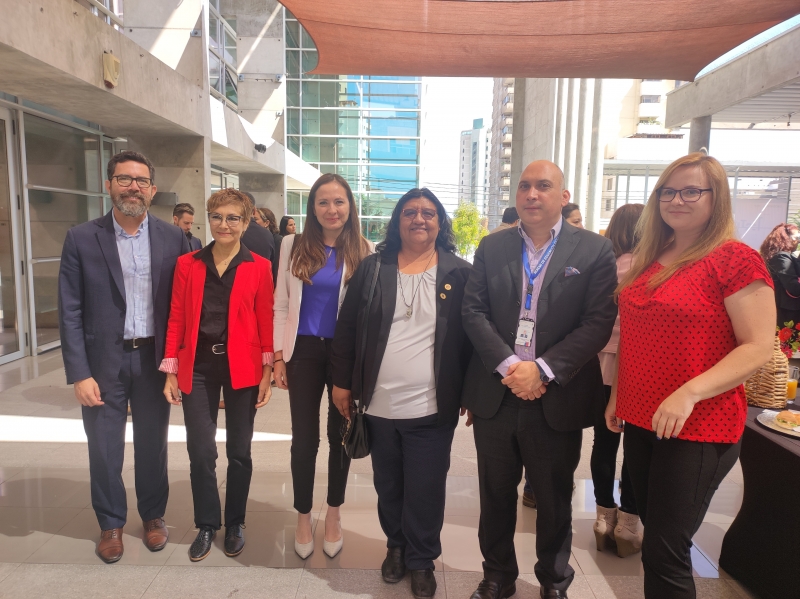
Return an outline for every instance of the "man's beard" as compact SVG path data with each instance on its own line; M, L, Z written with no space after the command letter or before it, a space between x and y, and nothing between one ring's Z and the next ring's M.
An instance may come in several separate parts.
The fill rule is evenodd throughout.
M139 217L146 213L150 206L152 198L148 198L140 192L124 192L116 196L112 196L112 201L115 207L124 215L130 217Z

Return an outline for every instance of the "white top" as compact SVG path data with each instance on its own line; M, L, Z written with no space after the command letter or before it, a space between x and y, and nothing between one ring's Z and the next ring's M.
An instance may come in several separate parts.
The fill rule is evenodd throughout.
M396 304L386 349L378 375L374 392L367 410L367 414L388 419L409 419L423 417L438 413L434 372L434 353L436 318L436 281L437 265L422 273L410 276L399 272ZM412 314L408 318L406 301L411 304ZM418 285L419 289L412 300Z

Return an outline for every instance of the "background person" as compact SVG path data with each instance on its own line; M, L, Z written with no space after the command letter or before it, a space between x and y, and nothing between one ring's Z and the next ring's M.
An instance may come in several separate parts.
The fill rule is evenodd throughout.
M626 557L641 550L642 539L635 499L625 459L622 464L620 482L620 508L616 504L613 493L620 436L610 431L604 421L594 425L594 440L590 462L597 513L597 517L593 527L598 551L615 549L620 557ZM617 266L617 279L621 281L631 267L634 249L638 241L636 227L644 208L644 204L625 204L615 211L604 234L612 243ZM603 387L607 404L610 398L615 369L616 354L619 341L619 316L617 316L610 340L599 356L603 380Z
M279 229L279 234L284 237L288 235L296 234L296 224L294 218L289 216L283 216L281 219Z
M359 264L372 250L372 246L361 234L357 207L350 187L340 175L326 174L319 177L309 192L305 227L302 235L287 235L282 243L274 312L275 381L278 386L289 391L292 426L291 463L295 508L298 512L295 551L305 560L314 550L311 517L316 460L320 439L320 398L327 387L327 434L329 443L327 509L323 551L333 558L343 545L339 508L344 500L350 460L343 451L340 431L345 420L331 401L331 347L340 305L344 298L348 283Z
M271 233L273 235L275 251L275 256L272 264L273 276L273 283L277 284L277 278L278 266L280 258L280 250L283 237L279 232L275 216L271 210L267 208L262 208L261 210L263 219L266 224L265 226Z
M270 232L261 226L246 227L241 240L250 251L273 262L275 255L274 239ZM248 192L241 192L248 199L250 206L249 215L255 214L255 198ZM249 216L248 221L254 217Z
M269 261L251 253L241 241L250 208L247 198L236 189L223 189L211 195L207 203L208 220L213 241L203 250L180 258L177 263L164 361L159 368L168 375L162 392L170 404L183 406L189 456L195 525L199 531L189 550L191 561L200 561L209 554L215 533L220 527L220 501L215 468L217 456L216 435L220 390L225 397L226 451L227 460L224 552L231 557L241 554L245 544L243 532L247 500L252 473L251 443L256 409L266 405L271 395L270 381L273 358L272 319L273 296Z
M481 509L479 535L485 576L471 599L500 599L514 594L519 573L514 545L518 489L524 465L537 500L536 543L538 560L534 568L544 599L564 598L575 573L568 563L571 551L573 475L580 459L582 428L594 425L603 406L602 378L597 355L608 342L617 312L613 297L616 280L616 268L610 240L571 225L562 219L561 208L570 201L560 169L549 160L530 163L521 174L515 198L521 226L484 237L477 250L462 309L462 321L475 349L464 383L462 403L472 413L478 462Z
M633 266L618 287L620 321L619 368L606 413L608 428L621 433L620 420L625 421L624 450L639 513L645 528L642 549L645 596L649 599L695 599L690 547L716 489L736 462L747 415L747 405L742 383L770 359L773 349L775 309L771 278L759 254L736 239L728 181L724 167L714 158L696 152L672 162L661 175L645 207L640 226L641 239L634 252Z
M584 227L579 205L572 203L567 203L562 209L562 216L568 223L575 227L583 229Z
M800 323L800 265L793 255L797 248L800 237L800 230L796 225L783 223L776 226L765 239L760 249L760 253L767 265L773 281L777 314L777 328L784 328L788 322L793 322L795 326Z
M69 229L63 247L59 276L59 326L66 377L82 407L82 417L88 441L92 505L102 532L96 553L107 563L117 562L124 553L122 534L128 515L126 490L122 478L126 425L129 402L132 416L137 508L143 522L145 545L152 551L162 550L168 541L168 530L163 518L169 493L167 466L167 437L170 406L160 398L165 376L157 370L163 356L174 268L179 256L189 251L188 241L182 231L147 213L156 189L153 163L140 153L125 150L109 159L105 186L114 206L105 216Z
M503 213L501 224L491 231L491 233L495 233L503 230L517 226L519 218L516 208L512 206L505 209Z
M473 350L461 324L461 304L471 265L456 256L451 223L442 204L429 189L412 189L397 202L389 222L385 240L377 246L382 260L367 327L366 351L362 354L363 315L377 264L377 256L365 258L351 281L339 316L333 346L333 400L344 419L350 417L351 391L366 407L366 416L380 521L387 540L388 554L381 568L385 582L399 583L408 568L412 574L412 592L415 597L431 597L435 593L434 560L441 555L440 535L444 518L446 482L454 431L457 424L463 378Z
M189 243L190 248L192 251L201 249L203 247L199 238L194 237L191 231L194 221L194 209L192 205L188 203L180 203L175 206L173 210L173 223L182 229L185 234Z

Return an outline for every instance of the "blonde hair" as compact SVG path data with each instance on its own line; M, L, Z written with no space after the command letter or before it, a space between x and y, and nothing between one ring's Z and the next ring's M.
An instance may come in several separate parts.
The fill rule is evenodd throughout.
M676 261L653 276L649 282L650 289L654 289L672 277L678 270L701 259L725 242L735 238L735 231L730 192L726 171L719 161L714 158L701 153L692 153L677 160L668 166L659 178L654 189L649 198L636 228L636 235L640 240L633 253L633 265L616 289L615 296L631 284L658 259L663 252L674 240L674 230L665 223L661 215L659 197L661 189L677 169L685 167L696 167L702 169L709 181L712 197L712 214L704 230L698 239L678 257Z

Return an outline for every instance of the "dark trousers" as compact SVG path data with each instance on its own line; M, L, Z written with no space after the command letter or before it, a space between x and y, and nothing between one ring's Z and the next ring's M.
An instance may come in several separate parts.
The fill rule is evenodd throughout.
M596 505L606 508L615 508L616 504L613 494L616 466L616 459L622 435L609 430L603 421L594 426L594 440L590 462ZM623 459L620 482L620 510L630 514L638 514L632 486L625 459ZM611 386L605 385L604 388L607 404L610 398Z
M166 376L155 368L155 348L153 344L134 349L125 349L118 380L109 388L101 388L102 406L82 407L83 424L88 440L92 504L102 530L125 527L127 517L127 499L122 477L128 404L132 414L135 470L135 484L139 516L145 521L164 516L169 493L167 469L167 441L170 407L162 395Z
M374 477L374 483L378 496L378 515L389 548L405 547L405 565L413 571L434 568L433 562L441 553L440 535L444 518L447 473L450 465L450 453L455 427L458 421L456 414L444 424L438 424L438 415L410 419L388 419L366 415Z
M245 522L246 507L252 475L251 446L258 393L258 385L234 390L231 385L227 354L216 355L207 350L203 351L198 347L198 356L193 375L192 392L183 396L184 419L187 435L187 447L190 459L190 476L193 499L195 525L199 528L203 526L220 529L221 509L216 473L216 462L218 455L216 441L217 421L221 390L225 401L226 453L228 462L226 486L225 527Z
M694 599L696 595L693 577L690 551L693 536L700 527L714 493L738 458L741 442L733 444L693 442L677 439L657 440L654 432L626 423L624 437L624 450L640 516L644 526L644 537L642 551L645 597L649 599Z
M294 507L299 513L306 514L312 510L316 460L320 441L320 405L323 392L327 389L327 406L328 410L327 431L329 445L327 502L329 506L337 507L344 503L346 485L350 462L343 449L341 432L344 419L331 401L332 378L330 357L332 340L302 335L297 337L292 357L286 364L292 425L291 463L294 497Z
M514 545L518 491L524 465L537 501L536 547L538 560L533 570L543 588L566 591L574 576L574 570L568 563L571 551L572 495L573 476L579 462L582 437L582 430L563 432L553 430L546 421L541 401L525 401L514 396L508 391L496 415L488 420L474 416L474 434L477 452L481 510L479 536L485 578L503 584L515 581L519 573Z

